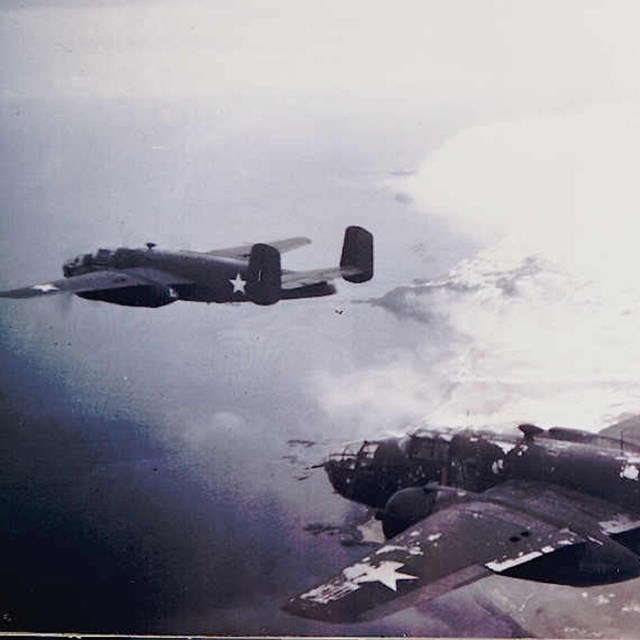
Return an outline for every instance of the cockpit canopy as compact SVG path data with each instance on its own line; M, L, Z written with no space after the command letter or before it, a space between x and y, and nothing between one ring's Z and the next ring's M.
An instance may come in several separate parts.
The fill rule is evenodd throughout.
M100 248L92 254L88 253L82 254L65 262L63 266L63 274L67 277L79 275L92 271L95 267L121 267L126 265L122 264L126 253L130 251L126 249L119 249L115 250L103 248Z
M102 266L108 266L113 262L113 258L115 254L113 250L101 248L96 251L90 258L92 264Z

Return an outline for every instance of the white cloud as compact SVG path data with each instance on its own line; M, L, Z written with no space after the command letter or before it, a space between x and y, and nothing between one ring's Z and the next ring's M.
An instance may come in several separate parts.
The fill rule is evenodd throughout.
M428 158L417 175L404 183L425 212L446 215L453 225L471 234L489 226L496 239L473 258L463 262L437 287L404 288L380 303L397 314L423 319L424 327L420 348L390 358L388 363L341 377L338 388L324 391L330 406L381 415L390 423L389 410L403 416L424 406L423 414L432 424L508 425L523 421L597 428L626 412L638 412L640 399L638 384L640 292L637 276L640 196L635 174L640 146L638 104L595 108L563 117L538 118L473 128L456 136ZM442 325L451 333L438 334L433 325ZM427 349L439 344L440 355Z

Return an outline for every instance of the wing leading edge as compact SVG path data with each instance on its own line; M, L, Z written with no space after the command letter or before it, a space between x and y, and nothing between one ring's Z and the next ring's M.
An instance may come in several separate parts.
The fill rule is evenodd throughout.
M625 522L627 527L640 527L640 516L620 513L614 506L579 493L540 483L510 482L480 494L470 494L460 502L436 512L386 543L369 556L346 568L338 575L289 600L283 608L290 613L327 622L351 622L380 617L410 606L417 601L429 600L494 573L528 577L517 573L523 569L540 565L540 560L570 548L590 548L598 557L599 567L604 560L620 571L620 580L640 574L640 562L636 555L607 537L612 522Z
M26 287L0 292L0 297L20 299L53 295L63 293L83 293L95 291L111 290L137 286L162 286L167 287L190 282L157 269L139 268L132 268L124 271L106 269Z

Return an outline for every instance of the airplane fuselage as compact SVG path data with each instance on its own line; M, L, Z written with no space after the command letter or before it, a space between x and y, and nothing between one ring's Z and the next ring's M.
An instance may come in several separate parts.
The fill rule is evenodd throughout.
M246 285L249 280L249 266L248 261L188 251L173 252L154 249L141 249L119 248L114 251L100 250L94 254L86 254L64 264L63 273L67 278L100 270L125 271L144 279L148 273L149 285L142 285L77 293L79 297L127 306L146 307L160 307L178 300L197 302L218 303L251 301L251 297L247 295ZM335 287L327 281L303 287L281 291L281 299L325 296L335 293ZM163 285L157 281L157 272L167 272L185 282ZM282 274L291 273L283 269Z
M65 262L63 266L63 278L0 292L1 298L26 299L67 293L88 299L135 307L161 307L179 300L210 303L249 302L263 306L273 305L279 301L332 295L337 290L331 282L338 279L357 284L366 282L374 276L374 236L364 228L352 225L345 229L338 266L300 271L282 270L281 254L309 244L310 240L304 237L292 237L265 243L247 244L204 252L159 250L150 241L145 248L100 249L93 254L87 253Z
M531 425L521 425L525 437L519 438L489 433L420 431L407 437L364 444L358 451L332 455L324 465L334 489L346 498L376 508L386 537L391 538L454 503L474 500L480 510L478 516L505 507L566 530L568 536L578 533L588 543L569 546L551 555L541 552L525 564L520 557L503 563L495 563L489 567L502 575L543 582L580 586L611 583L640 575L640 448L637 444L563 428L552 429L546 432ZM530 532L524 528L509 538L515 553L518 545Z
M404 437L364 443L359 449L332 455L324 466L336 491L347 498L376 508L375 519L380 520L386 542L337 574L287 600L283 608L294 615L330 622L353 622L386 615L439 596L493 574L511 578L583 588L640 578L640 425L632 420L615 424L598 434L558 427L546 431L532 424L520 425L521 437L486 432L421 430Z
M613 502L627 509L640 513L640 447L635 444L568 429L553 429L533 437L520 438L489 433L420 431L407 437L366 443L356 452L347 451L331 455L324 467L335 490L348 499L381 509L396 491L407 487L422 486L430 482L474 492L481 492L509 480L520 480L550 483Z

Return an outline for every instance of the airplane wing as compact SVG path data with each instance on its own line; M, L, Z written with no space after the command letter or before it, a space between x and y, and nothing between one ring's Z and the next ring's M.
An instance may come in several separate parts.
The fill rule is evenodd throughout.
M621 513L615 506L580 493L541 483L514 481L506 483L480 494L469 494L468 498L434 513L380 547L372 554L346 568L338 575L290 599L282 608L289 613L328 622L353 622L387 615L421 601L429 600L494 573L504 573L564 548L587 543L604 545L608 535L640 526L640 516Z
M355 267L347 266L349 267L337 267L304 271L285 271L282 275L282 288L288 290L328 281L337 278L361 274L361 270Z
M53 295L66 292L75 293L123 288L135 286L171 286L188 282L173 275L156 269L135 268L124 271L112 270L101 270L80 275L7 291L0 292L0 297L19 299Z
M209 251L208 255L230 258L241 259L249 259L253 244L246 244L239 246ZM287 252L298 248L310 244L311 240L305 237L296 237L263 243L275 248L281 253Z
M608 437L616 438L620 443L623 448L628 441L637 447L640 447L640 416L636 415L622 420L601 430L598 434Z

